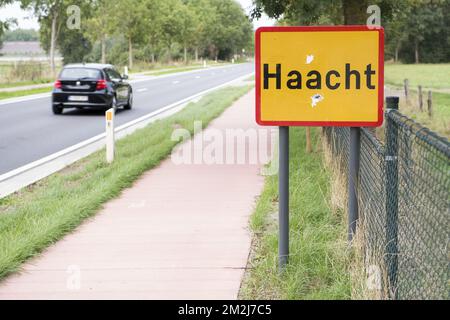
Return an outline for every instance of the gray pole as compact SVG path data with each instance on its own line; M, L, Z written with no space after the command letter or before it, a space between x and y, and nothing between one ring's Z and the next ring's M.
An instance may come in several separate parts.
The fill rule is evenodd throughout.
M358 183L360 160L360 127L350 127L350 148L349 152L348 195L348 240L352 241L353 237L356 233L356 227L357 221L359 217L358 208Z
M289 127L285 126L280 126L279 129L279 266L280 270L283 270L288 262L289 250Z
M397 285L398 251L398 125L392 120L390 113L399 108L399 97L386 97L386 104L387 108L386 113L386 196L386 252L385 259L391 297L396 300L397 291L396 289Z

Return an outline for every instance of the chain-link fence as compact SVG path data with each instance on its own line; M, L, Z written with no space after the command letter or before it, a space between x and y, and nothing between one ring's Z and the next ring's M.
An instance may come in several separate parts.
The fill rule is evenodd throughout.
M375 264L385 277L381 277L382 286L392 299L449 299L449 257L448 244L449 240L450 186L450 144L448 140L439 136L404 116L396 110L387 110L386 116L383 142L376 138L372 131L364 128L361 129L360 165L358 187L359 220L357 233L361 231L366 265ZM341 162L341 167L347 174L349 154L350 128L324 128L324 137L334 157Z

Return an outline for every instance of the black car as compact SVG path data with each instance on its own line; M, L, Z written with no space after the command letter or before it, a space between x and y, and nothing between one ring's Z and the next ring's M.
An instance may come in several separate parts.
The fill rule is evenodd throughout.
M121 106L125 109L131 109L133 102L133 93L131 85L126 80L129 78L120 74L114 66L107 64L73 64L71 65L66 65L60 73L57 81L55 82L52 94L52 109L54 114L61 114L64 108L87 108L105 110L111 108L116 109Z

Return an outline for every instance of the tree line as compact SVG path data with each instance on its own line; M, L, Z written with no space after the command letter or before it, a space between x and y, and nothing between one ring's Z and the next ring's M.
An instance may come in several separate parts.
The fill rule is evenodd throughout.
M40 40L43 47L49 54L53 71L56 49L63 55L64 63L97 61L105 63L126 64L132 69L136 60L148 62L182 60L186 62L190 59L228 59L245 51L252 51L253 43L253 26L239 4L233 0L52 0L17 0L23 9L31 10L38 19L40 26ZM0 6L14 1L11 0L0 0ZM4 21L0 27L0 35L5 26L8 21Z
M39 32L33 29L16 29L14 30L6 30L3 37L3 41L39 41Z
M368 19L373 13L368 11L369 5L377 5L380 10L381 24L385 29L386 40L385 47L385 58L408 63L437 63L450 61L450 0L325 0L255 0L255 7L252 13L252 18L257 18L264 12L271 17L279 19L279 25L323 25L366 24Z

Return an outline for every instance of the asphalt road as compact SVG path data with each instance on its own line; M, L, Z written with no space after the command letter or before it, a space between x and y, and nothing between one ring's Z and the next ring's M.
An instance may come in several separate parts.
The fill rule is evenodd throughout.
M83 141L104 132L105 125L104 112L99 111L67 109L62 115L53 115L51 111L51 97L45 97L22 102L16 102L0 105L0 175L47 156ZM116 117L116 127L123 124L202 91L206 90L232 80L249 73L254 70L253 64L239 64L231 66L205 69L188 73L181 73L159 78L157 77L132 84L134 92L134 104L132 110L118 110Z

